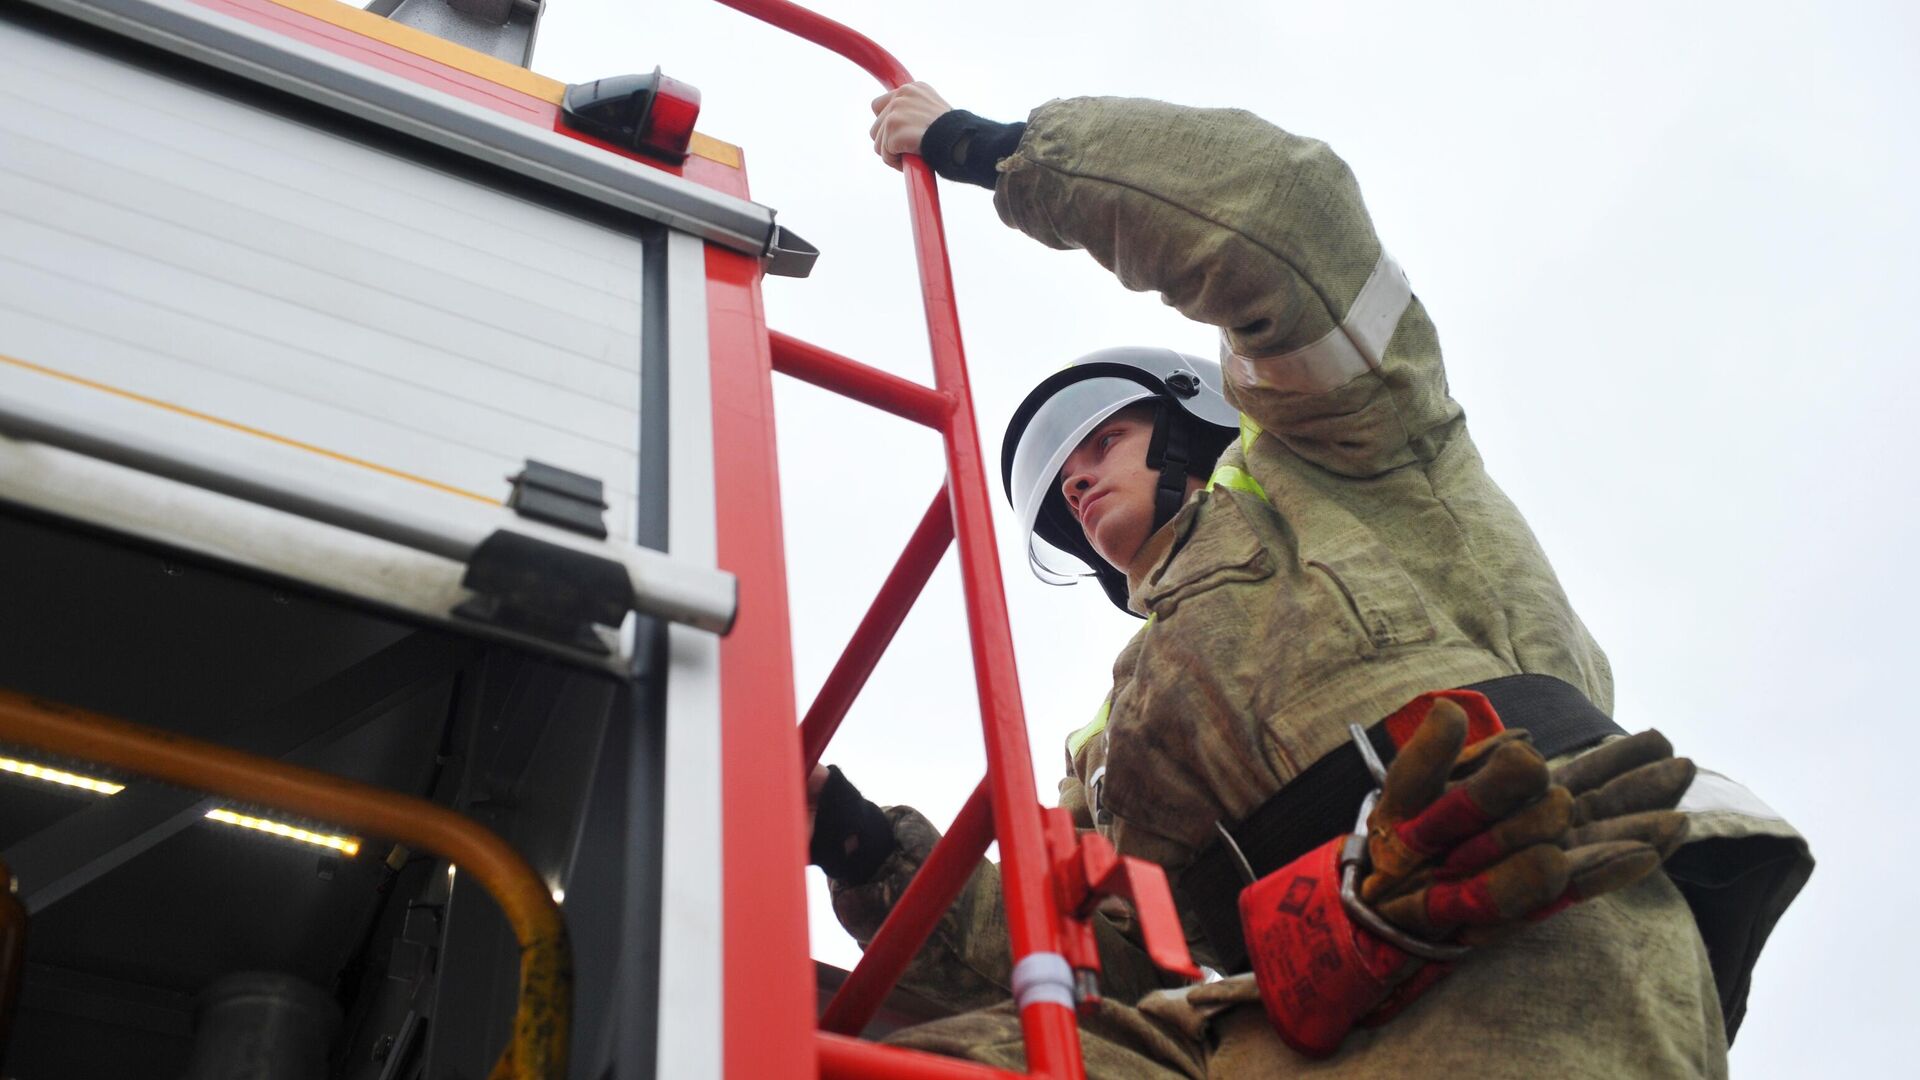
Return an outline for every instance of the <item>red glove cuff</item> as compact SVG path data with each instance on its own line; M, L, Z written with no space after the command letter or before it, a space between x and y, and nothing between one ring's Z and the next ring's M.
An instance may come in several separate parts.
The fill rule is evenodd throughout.
M1243 928L1262 1001L1271 1022L1287 1044L1307 1057L1331 1056L1354 1025L1367 1017L1405 985L1418 960L1352 925L1340 899L1338 858L1342 840L1333 840L1246 888L1238 898ZM1395 994L1393 1012L1418 995L1416 991L1403 999ZM1434 980L1418 980L1421 991Z

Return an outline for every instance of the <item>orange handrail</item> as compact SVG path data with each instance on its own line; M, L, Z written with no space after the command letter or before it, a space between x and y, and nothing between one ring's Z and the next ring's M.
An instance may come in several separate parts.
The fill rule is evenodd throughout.
M10 691L0 689L0 740L76 759L387 838L449 858L493 896L512 927L521 948L520 990L512 1038L492 1072L492 1080L564 1080L567 1066L572 986L572 958L562 917L544 883L522 857L493 832L454 811L419 798Z

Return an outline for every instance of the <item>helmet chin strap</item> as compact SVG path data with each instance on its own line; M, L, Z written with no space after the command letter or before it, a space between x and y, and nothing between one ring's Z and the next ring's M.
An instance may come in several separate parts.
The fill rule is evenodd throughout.
M1172 520L1186 500L1188 479L1192 463L1191 425L1175 414L1177 410L1163 402L1157 405L1153 432L1146 455L1146 466L1159 469L1154 500L1154 518L1149 535L1156 533Z

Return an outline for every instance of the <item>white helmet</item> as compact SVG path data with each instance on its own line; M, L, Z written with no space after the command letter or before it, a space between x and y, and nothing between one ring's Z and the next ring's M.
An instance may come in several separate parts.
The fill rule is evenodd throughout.
M1093 549L1061 493L1060 475L1068 456L1092 430L1121 409L1140 402L1156 404L1154 430L1146 456L1147 467L1160 470L1152 529L1163 527L1184 503L1188 476L1206 478L1238 430L1239 412L1224 399L1219 364L1159 347L1119 347L1091 353L1039 384L1015 411L1004 436L1001 457L1004 485L1026 544L1029 564L1041 581L1066 585L1092 574L1119 608L1128 610L1125 572L1106 563Z

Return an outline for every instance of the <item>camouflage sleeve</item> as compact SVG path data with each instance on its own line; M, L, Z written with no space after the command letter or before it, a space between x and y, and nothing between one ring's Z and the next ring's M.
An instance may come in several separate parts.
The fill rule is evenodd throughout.
M1092 810L1088 803L1085 788L1077 776L1068 776L1059 783L1059 800L1057 805L1068 810L1072 817L1076 828L1084 830L1094 828Z
M982 859L958 897L903 974L897 985L956 1013L1010 1001L1011 943L1001 900L998 866ZM859 885L830 880L833 908L840 923L865 948L941 835L923 815L902 805L884 810L894 826L898 847L870 882ZM1179 980L1157 971L1140 948L1121 930L1132 922L1123 907L1094 917L1097 946L1101 954L1103 991L1109 996L1129 1003L1154 990L1177 984Z
M1083 248L1130 289L1156 292L1185 315L1221 329L1228 396L1246 414L1302 457L1344 475L1369 476L1435 455L1460 412L1447 394L1437 339L1399 269L1384 254L1350 170L1323 142L1294 136L1244 111L1195 109L1142 100L1090 98L1052 102L1033 112L1017 151L1003 160L994 202L1004 221L1054 248Z
M1010 998L1011 948L1000 898L998 867L982 859L958 897L904 973L898 985L956 1012L995 1005ZM939 840L940 833L923 815L908 806L885 808L899 845L871 881L860 885L830 881L833 908L839 921L864 949Z

